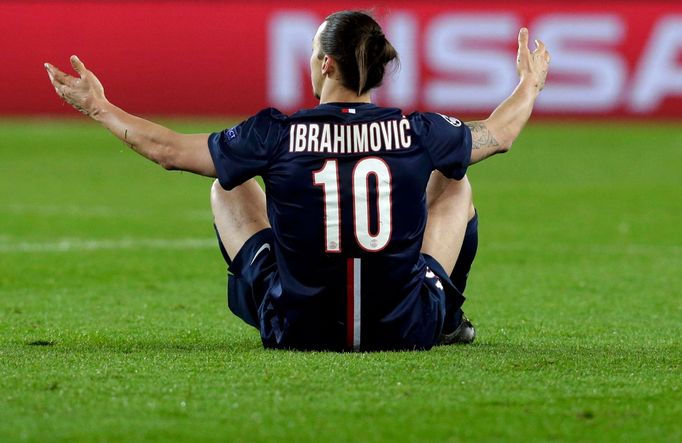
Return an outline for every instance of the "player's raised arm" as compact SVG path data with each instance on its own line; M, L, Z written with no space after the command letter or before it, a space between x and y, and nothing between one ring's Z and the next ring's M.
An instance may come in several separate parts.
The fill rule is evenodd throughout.
M525 27L519 31L518 42L517 69L520 79L519 83L513 93L495 109L488 119L481 121L466 122L471 129L472 135L472 149L471 164L478 162L494 154L508 151L526 123L530 116L536 99L544 86L549 66L550 56L543 43L536 40L536 49L531 53L528 47L528 31Z
M71 64L80 77L74 77L63 72L47 62L45 66L56 93L77 110L99 122L113 134L138 153L169 170L183 170L215 178L216 172L207 146L208 134L194 134L190 135L180 134L165 127L132 115L113 105L105 98L103 86L97 78L76 56L71 56Z

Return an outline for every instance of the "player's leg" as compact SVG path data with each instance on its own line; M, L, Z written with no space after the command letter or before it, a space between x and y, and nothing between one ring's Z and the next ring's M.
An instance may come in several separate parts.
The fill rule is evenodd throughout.
M466 227L470 218L469 214L472 210L472 194L470 185L466 176L460 181L448 179L437 171L432 174L427 187L427 198L428 218L423 241L422 252L429 255L438 261L447 273L451 273L455 266L466 231Z
M216 180L211 188L211 204L214 216L214 223L221 251L225 260L229 266L228 289L228 306L233 313L252 326L260 330L260 307L267 291L269 278L276 269L276 264L271 246L273 242L272 234L266 213L265 194L256 181L252 179L230 191L224 190Z
M455 286L460 292L464 292L471 267L477 252L478 244L478 215L472 203L469 213L469 220L467 224L463 241L456 263L450 277Z
M216 229L226 252L230 259L234 259L246 241L259 231L270 227L267 215L265 193L254 179L251 179L230 191L224 190L216 179L213 184L211 191L211 203Z
M463 294L465 290L468 277L471 267L477 251L478 241L478 216L472 203L469 213L470 218L467 224L464 237L456 263L452 272L450 275L450 279L458 291ZM457 326L464 324L466 328L470 325L457 301L450 298L446 299L446 310L444 322L444 330L449 331L456 330ZM450 334L452 338L459 334Z
M449 275L450 279L459 292L463 292L471 265L476 252L478 240L476 212L473 205L471 188L467 178L457 181L445 178L442 174L435 172L430 179L427 191L427 202L429 214L422 251L436 259ZM475 330L461 310L461 297L446 296L446 306L442 342L451 343L468 343L474 340Z

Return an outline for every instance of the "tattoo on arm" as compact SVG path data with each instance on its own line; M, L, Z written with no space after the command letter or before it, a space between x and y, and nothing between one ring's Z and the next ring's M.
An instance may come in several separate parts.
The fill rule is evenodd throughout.
M472 149L491 148L498 148L500 144L489 130L485 123L481 121L466 122L465 124L470 127L472 135Z
M125 129L124 137L124 141L128 147L132 149L133 148L133 144L128 142L127 139L127 135L128 131L129 130Z

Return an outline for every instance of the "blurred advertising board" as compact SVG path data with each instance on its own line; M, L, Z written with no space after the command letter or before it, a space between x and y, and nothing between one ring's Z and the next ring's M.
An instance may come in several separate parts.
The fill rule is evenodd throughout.
M109 100L134 112L161 115L247 115L269 105L287 112L316 104L310 90L309 65L312 38L324 17L335 10L353 8L372 9L401 56L401 69L388 77L374 99L381 104L461 115L485 114L509 94L517 82L515 68L516 35L520 26L528 26L532 37L543 39L552 54L551 75L537 106L537 113L553 116L682 118L682 2L653 0L646 2L624 1L533 1L514 4L498 1L484 3L379 1L375 2L233 1L194 2L170 1L5 1L0 7L0 52L5 58L5 67L0 73L0 115L67 114L72 112L57 100L41 65L45 60L66 69L69 55L75 53L103 80Z

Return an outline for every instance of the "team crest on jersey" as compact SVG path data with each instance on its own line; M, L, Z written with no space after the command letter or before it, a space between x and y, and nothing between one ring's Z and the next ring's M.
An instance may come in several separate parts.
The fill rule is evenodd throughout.
M461 121L456 118L447 116L443 114L438 113L438 115L439 115L447 121L447 122L456 127L460 127L462 125Z

